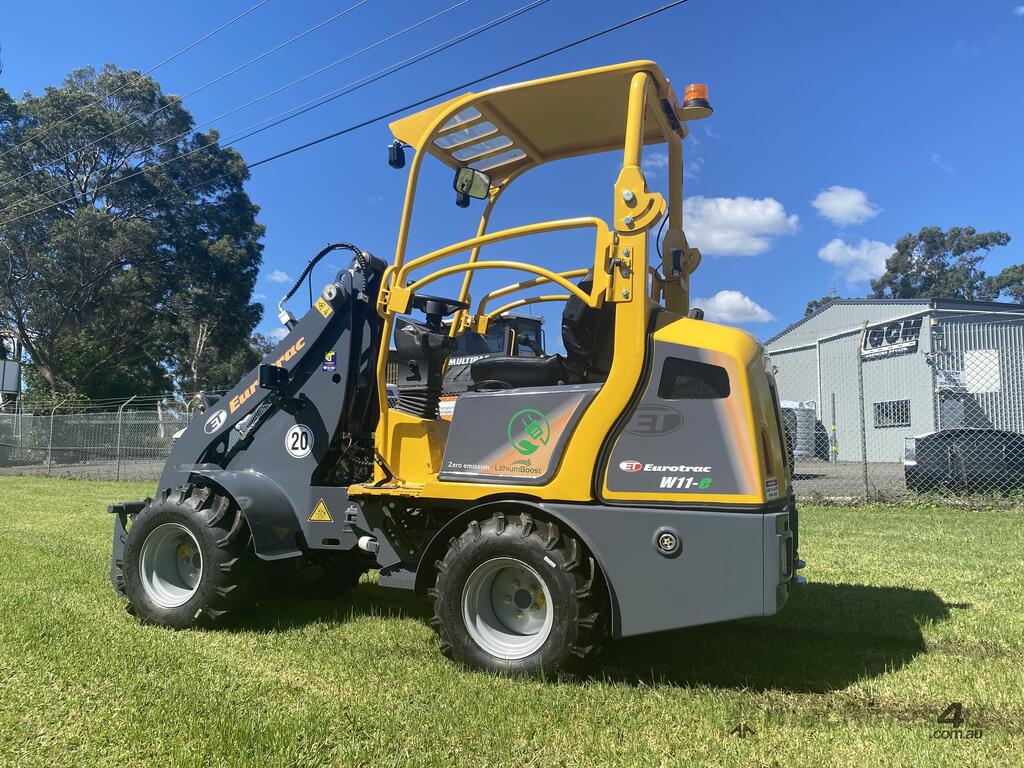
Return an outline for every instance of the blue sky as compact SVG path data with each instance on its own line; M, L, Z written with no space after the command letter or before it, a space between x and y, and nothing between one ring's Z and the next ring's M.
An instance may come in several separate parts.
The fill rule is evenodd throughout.
M1005 229L1015 239L985 264L990 273L1024 259L1021 128L1024 123L1024 3L1004 0L909 2L693 0L679 9L506 75L493 85L636 58L654 58L680 91L689 82L707 82L716 114L695 126L686 146L687 233L706 255L692 282L693 292L714 315L765 338L802 315L805 303L836 285L844 295L863 295L897 237L926 225ZM264 265L256 291L268 308L261 331L276 329L274 304L309 256L330 240L348 240L391 261L406 174L386 166L387 125L379 123L254 171L248 190L267 229ZM45 3L5 3L0 29L3 63L0 85L15 94L57 83L74 67L109 62L145 70L257 1L134 3L110 0L88 5L52 0ZM552 0L516 20L236 146L250 162L517 61L660 4ZM326 27L184 102L201 123L448 7L458 0L370 1ZM356 2L351 0L272 1L210 41L154 73L169 93L185 93ZM472 0L428 24L218 123L223 137L392 64L526 3ZM497 227L569 215L610 215L616 157L605 155L543 167L513 185L494 218ZM431 162L413 225L411 250L420 252L471 234L480 205L464 211L453 206L449 173ZM563 268L584 265L593 255L588 237L549 237L496 252ZM665 181L664 156L648 150L649 182L656 188ZM520 278L489 272L473 293ZM314 279L318 286L329 278L325 267Z

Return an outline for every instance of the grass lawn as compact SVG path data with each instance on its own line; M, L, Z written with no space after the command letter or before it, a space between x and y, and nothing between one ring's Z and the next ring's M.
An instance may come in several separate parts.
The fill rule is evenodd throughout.
M925 508L803 508L802 549L810 582L777 617L683 630L610 643L592 679L559 683L503 679L464 671L438 655L425 600L365 583L339 602L269 602L239 628L215 631L174 631L140 626L123 609L106 579L112 521L103 511L108 502L151 495L151 485L0 478L0 764L6 766L105 765L460 766L721 765L837 766L1024 766L1024 516L1014 512ZM981 729L981 739L933 739L938 714L952 701L963 702L966 730ZM755 732L742 739L729 733L742 722Z

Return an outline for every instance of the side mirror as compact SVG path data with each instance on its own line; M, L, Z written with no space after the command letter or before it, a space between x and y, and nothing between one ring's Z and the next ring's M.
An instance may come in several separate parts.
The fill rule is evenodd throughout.
M406 163L406 159L402 142L396 140L388 145L388 163L391 168L396 169L400 169L404 167Z
M456 172L453 186L458 195L465 195L477 199L487 199L491 184L491 179L488 174L469 167L460 167Z

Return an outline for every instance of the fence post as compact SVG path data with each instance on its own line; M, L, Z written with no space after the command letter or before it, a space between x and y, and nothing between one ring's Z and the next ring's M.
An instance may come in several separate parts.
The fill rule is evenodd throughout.
M117 431L116 454L116 467L115 476L116 482L120 480L121 455L122 435L122 417L124 408L138 397L134 395L118 407L117 418Z
M20 394L16 400L16 428L18 441L17 442L17 457L19 461L23 460L24 454L23 441L24 443L24 398Z
M866 427L863 364L863 357L862 353L867 326L867 322L864 322L862 327L856 352L858 367L858 380L860 435L862 458L862 468L865 504L869 501L869 489L868 470L866 452Z
M54 425L54 419L56 410L68 401L66 399L59 402L51 411L47 455L47 470L46 474L48 478L51 474L52 452Z

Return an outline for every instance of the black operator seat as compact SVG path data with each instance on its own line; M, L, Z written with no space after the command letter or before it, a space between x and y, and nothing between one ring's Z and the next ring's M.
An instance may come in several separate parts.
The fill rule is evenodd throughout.
M557 354L535 357L497 356L485 358L472 363L470 372L476 389L548 386L566 383L604 382L611 367L615 305L607 302L600 308L591 308L573 294L566 303L562 316L562 339L567 353L564 357ZM593 282L592 274L588 273L578 284L579 288L589 294L592 290Z

